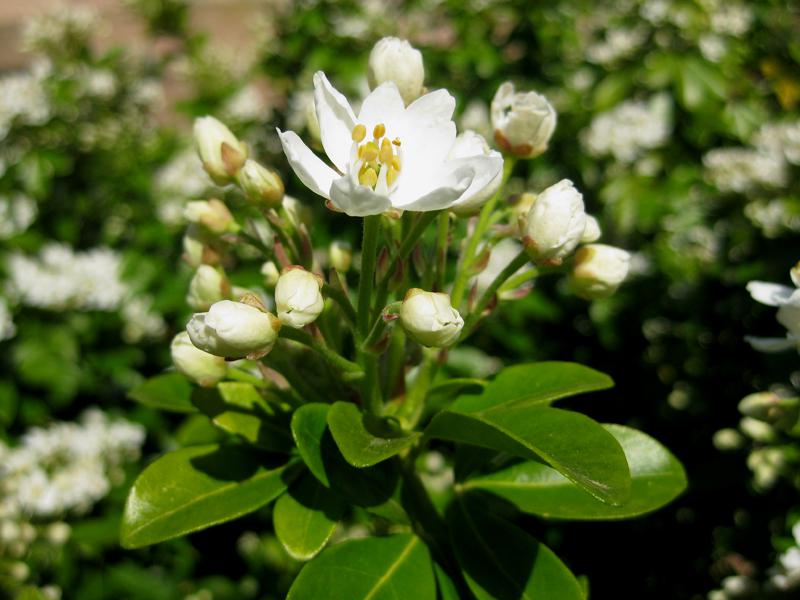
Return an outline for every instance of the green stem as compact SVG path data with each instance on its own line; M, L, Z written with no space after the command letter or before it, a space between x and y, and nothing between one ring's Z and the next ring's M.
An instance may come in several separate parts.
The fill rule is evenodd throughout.
M482 208L474 231L462 256L451 295L453 305L457 310L462 303L467 284L471 276L472 264L480 242L489 224L496 205L503 193L506 184L516 162L515 158L506 157L503 168L503 179L499 189Z
M467 338L478 323L480 321L483 311L501 286L507 280L531 259L524 248L495 278L485 291L472 311L466 320L463 330L459 339L463 340Z
M438 368L438 360L439 350L434 348L424 348L423 353L423 358L420 364L416 378L411 388L407 393L402 405L398 411L397 416L405 428L411 430L418 422L424 409L424 402L431 384Z
M317 352L332 366L338 370L351 373L359 373L363 370L360 365L349 360L339 354L326 345L324 341L311 335L304 331L299 329L295 329L287 326L282 328L280 333L281 337L298 342L313 349Z
M502 292L508 290L514 290L529 280L537 278L542 272L538 269L534 267L509 278L500 288L499 291Z
M359 282L357 315L358 331L363 338L367 335L370 322L372 293L373 289L376 263L380 221L380 215L364 216L363 223L362 260Z
M429 225L441 211L430 211L421 213L417 220L411 227L394 257L386 273L378 285L376 302L373 317L374 320L384 307L388 299L388 288L389 282L396 269L399 262L407 258L422 235Z
M339 305L348 321L354 325L356 324L357 314L355 309L346 293L341 289L334 287L327 283L323 283L322 293L335 301Z
M387 397L392 398L397 391L398 383L403 374L403 369L405 365L405 355L406 337L405 332L402 327L396 327L392 330L386 357L386 375L383 388Z
M383 403L378 378L378 356L365 351L362 355L362 360L364 367L365 376L363 382L362 392L363 396L363 406L368 414L378 416L382 414Z

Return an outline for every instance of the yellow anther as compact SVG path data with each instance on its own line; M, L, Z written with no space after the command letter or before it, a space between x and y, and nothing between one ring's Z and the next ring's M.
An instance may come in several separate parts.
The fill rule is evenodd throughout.
M357 152L358 159L363 159L364 149L365 151L365 145L362 145L358 147L358 154Z
M395 169L396 171L400 171L401 169L401 164L400 157L398 156L393 156L391 159L391 167Z
M377 182L378 176L376 172L373 168L370 167L365 170L359 175L359 183L368 187L373 188Z
M379 152L378 145L371 141L366 143L363 147L363 153L360 157L366 162L372 162L379 156Z
M387 187L391 187L397 179L399 174L397 170L392 166L388 170L386 177Z
M381 144L379 156L381 162L385 164L389 164L392 159L393 155L393 150L391 142L388 139L384 138Z
M373 131L373 135L376 140L378 140L384 136L386 131L385 125L381 123L375 126Z
M366 126L362 124L358 124L353 128L351 136L353 141L359 143L365 139L366 135Z
M401 142L399 138L395 138L392 142L394 145L399 147L401 146Z

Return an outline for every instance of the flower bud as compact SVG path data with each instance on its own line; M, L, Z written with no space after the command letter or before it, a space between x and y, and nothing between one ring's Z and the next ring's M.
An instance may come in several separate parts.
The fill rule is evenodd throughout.
M277 173L266 168L253 160L247 160L237 175L238 182L250 202L257 206L267 208L276 208L280 205L284 195L284 184Z
M275 290L275 300L279 319L283 324L295 328L302 328L315 320L323 310L324 302L321 292L323 281L319 276L307 271L301 267L289 267L283 271L277 282Z
M295 229L299 229L300 225L303 224L307 226L305 227L311 228L312 224L312 212L310 208L297 199L286 194L283 199L283 206L290 220L292 225Z
M270 350L277 338L281 323L273 314L247 303L223 300L212 305L208 312L196 313L187 325L187 332L193 344L198 348L214 355L234 359L262 355Z
M369 56L368 71L368 80L371 90L388 81L395 83L404 101L407 105L420 96L423 92L424 70L423 61L421 53L410 45L408 41L393 37L384 37L375 44Z
M503 168L498 168L496 172L486 170L484 176L476 177L462 196L463 200L451 207L457 215L464 216L476 213L498 190L503 180ZM455 140L448 156L449 160L482 156L497 157L499 167L503 158L496 150L492 150L484 138L479 134L473 131L467 130L458 135Z
M348 272L352 264L352 248L350 244L346 242L338 240L334 240L330 245L329 250L329 259L332 267L341 273L345 273Z
M597 241L601 236L601 230L598 222L596 218L587 214L585 226L583 234L580 240L581 244L588 244Z
M187 230L182 239L183 253L183 260L192 267L195 268L203 264L204 244L195 231L191 231Z
M524 192L514 199L512 207L512 215L513 213L515 223L521 223L520 228L522 232L524 232L527 216L536 200L537 195L531 192Z
M247 158L247 149L225 125L213 117L207 116L195 120L194 127L194 138L196 148L204 169L214 182L221 186L227 184L243 166Z
M495 139L499 147L505 152L521 158L534 158L540 155L547 149L549 141L555 129L557 117L554 109L545 97L535 92L516 92L512 82L505 82L499 87L491 104L491 116Z
M416 288L412 288L407 292L400 311L401 322L407 333L422 345L432 347L447 347L457 341L464 324L463 319L457 310L452 307L449 295L444 293L429 292Z
M217 199L213 199L206 201L192 201L187 204L184 210L184 216L189 222L199 224L216 234L220 234L235 229L235 222L232 215L224 203Z
M177 370L193 381L204 387L209 387L213 386L225 377L227 372L227 366L224 358L210 354L196 347L192 342L187 332L181 332L174 337L170 347L173 364Z
M267 287L273 287L277 284L280 274L280 273L276 265L273 261L266 261L261 267L260 271L264 279L264 282Z
M715 432L712 438L712 442L715 448L721 451L734 450L743 446L744 442L744 438L736 429L726 428Z
M628 273L630 258L630 253L624 250L603 244L590 244L580 248L576 254L572 274L572 283L576 294L585 299L596 299L608 297L613 294L625 279Z
M585 229L586 219L582 194L575 189L571 181L565 179L549 187L539 194L527 215L523 242L532 259L537 262L557 265L561 263L563 258L571 254L580 241Z
M221 270L208 265L200 265L194 275L190 283L188 292L186 297L186 301L190 308L196 311L201 311L208 310L212 304L229 296L230 292L230 285L224 274Z

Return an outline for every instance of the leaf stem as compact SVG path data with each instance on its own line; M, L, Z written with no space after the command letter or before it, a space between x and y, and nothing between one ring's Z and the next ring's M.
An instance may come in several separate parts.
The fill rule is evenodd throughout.
M350 300L350 299L344 291L325 282L323 283L322 292L333 300L339 305L348 321L353 325L356 325L357 313Z

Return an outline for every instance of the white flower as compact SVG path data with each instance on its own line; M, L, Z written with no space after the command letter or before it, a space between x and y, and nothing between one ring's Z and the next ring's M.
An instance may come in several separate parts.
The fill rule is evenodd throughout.
M190 308L196 311L208 310L212 304L221 300L228 296L230 291L230 286L223 272L220 270L209 265L202 264L197 269L190 283L188 292L186 297L186 301Z
M527 215L523 242L531 257L538 262L560 264L564 258L573 252L584 234L586 223L586 217L582 195L569 180L565 179L549 187L539 194Z
M498 190L502 183L503 175L502 168L492 176L491 171L485 171L474 178L470 186L465 194L468 199L453 206L453 211L460 215L468 215L477 212ZM483 155L503 160L500 153L491 149L484 137L473 131L467 130L458 135L449 155L450 160Z
M255 161L247 160L237 176L237 180L250 201L256 205L271 208L276 208L280 205L284 195L284 186L278 174L264 167Z
M794 288L778 284L759 281L752 281L747 284L747 289L753 299L765 305L778 307L776 318L788 331L785 338L770 338L747 336L746 340L755 349L762 352L777 352L792 348L800 348L800 288L800 263L790 271L791 278L796 287Z
M224 358L210 354L199 349L192 343L188 333L182 332L174 337L170 347L172 360L177 370L200 385L206 387L212 387L227 375L227 366Z
M704 155L703 160L707 178L721 191L743 193L748 192L759 187L765 187L776 188L785 186L788 182L788 172L786 163L781 155L749 148L734 148L719 148L711 150Z
M208 312L196 313L187 325L187 332L192 342L197 348L215 355L233 359L262 353L269 350L277 338L281 322L273 315L248 304L227 300L223 300L211 306Z
M447 347L457 341L464 324L463 319L457 310L452 307L449 294L429 292L414 287L407 292L400 311L400 317L403 327L409 335L422 345L432 347Z
M630 262L630 255L627 251L614 247L602 244L590 244L580 248L576 253L572 274L573 288L578 295L586 299L595 299L604 298L612 295L627 276Z
M316 109L319 120L322 146L335 168L329 167L310 150L293 131L278 132L288 160L300 180L314 192L330 200L332 206L352 216L376 215L390 209L425 211L444 209L468 202L471 198L470 186L475 179L492 178L502 169L502 159L482 154L451 160L449 155L456 138L456 129L452 119L456 101L446 90L440 90L424 95L406 107L396 85L391 82L381 84L365 98L357 119L345 97L332 87L323 72L314 75Z
M491 103L491 118L496 142L504 151L523 158L533 158L540 155L547 149L549 141L555 129L557 120L556 111L544 96L532 91L526 92L516 92L512 82L504 82L498 89Z
M8 306L6 299L0 296L0 341L12 338L16 335L16 327L13 321L13 318Z
M275 292L275 300L279 319L282 324L295 328L301 328L313 322L322 313L324 302L321 292L323 282L320 277L300 267L290 267L282 273L277 282Z
M204 168L213 181L220 185L226 185L244 164L248 154L247 149L225 125L213 117L207 116L194 120L194 138L197 151Z
M393 82L397 87L405 103L410 103L421 95L423 90L424 72L423 60L421 53L410 45L408 41L393 37L385 37L377 42L370 53L368 67L368 78L369 84L372 89L386 82Z

